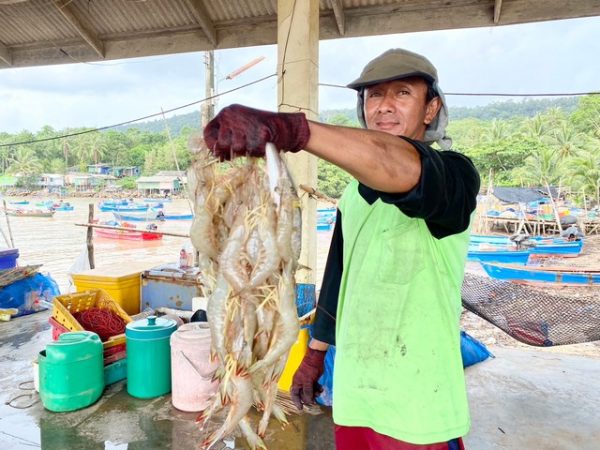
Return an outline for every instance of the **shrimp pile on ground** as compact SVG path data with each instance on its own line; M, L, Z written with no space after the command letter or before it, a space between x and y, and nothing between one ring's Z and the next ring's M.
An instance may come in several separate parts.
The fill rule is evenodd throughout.
M271 414L286 425L286 416L276 401L277 383L284 368L289 350L297 338L299 327L295 298L295 273L301 245L301 218L300 203L288 172L277 151L268 148L266 161L253 158L244 158L228 164L229 170L213 158L199 139L192 147L194 157L188 178L195 215L190 232L192 243L198 252L203 286L208 299L207 312L212 338L212 353L220 364L215 376L220 382L220 388L210 407L199 416L203 429L215 412L228 407L226 419L202 444L202 448L209 449L216 443L239 428L252 449L266 447L263 440ZM246 415L253 405L263 412L261 420L255 428Z

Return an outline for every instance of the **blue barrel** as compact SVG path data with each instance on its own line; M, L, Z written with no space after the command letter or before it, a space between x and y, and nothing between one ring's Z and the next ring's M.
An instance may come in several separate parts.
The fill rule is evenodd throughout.
M167 394L171 391L171 364L170 335L177 330L177 324L174 320L149 316L148 318L129 323L126 327L127 369L127 392L133 397L145 399L152 398Z

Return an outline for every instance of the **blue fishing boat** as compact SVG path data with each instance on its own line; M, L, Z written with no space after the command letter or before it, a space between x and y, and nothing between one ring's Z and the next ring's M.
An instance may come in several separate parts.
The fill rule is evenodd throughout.
M154 203L152 204L161 203L172 202L172 199L170 198L144 198L143 201L145 203Z
M126 212L145 211L150 207L146 204L126 203L125 204L121 203L107 202L100 202L99 207L100 211L105 212L111 212L115 211L120 212Z
M513 243L509 236L491 235L470 235L470 243L502 244L507 245ZM565 243L570 241L560 237L555 237L531 236L527 236L526 239L532 241L542 243Z
M514 263L512 264L526 264L530 255L530 250L517 251L517 250L512 251L508 250L477 250L473 248L469 248L468 253L468 260L472 261L487 262Z
M593 285L600 284L600 270L587 271L574 269L563 267L558 268L525 266L516 266L501 264L481 262L481 265L490 277L503 280L531 282L546 282L560 284L587 285Z
M149 210L145 212L119 212L113 211L113 214L117 220L134 221L153 221L160 220L158 221L167 220L193 220L193 214L164 214L161 216L159 212Z
M532 254L541 255L549 255L572 256L576 256L580 254L582 250L583 245L583 241L576 241L570 242L566 241L564 242L547 243L540 242L536 242L536 246L530 248Z
M28 205L29 203L29 201L25 200L19 200L21 201L16 200L14 201L9 201L9 204L14 205Z

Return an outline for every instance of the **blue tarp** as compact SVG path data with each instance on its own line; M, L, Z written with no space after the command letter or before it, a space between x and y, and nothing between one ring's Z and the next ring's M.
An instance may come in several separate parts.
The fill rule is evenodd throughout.
M60 295L59 287L53 278L49 275L45 275L38 273L29 277L17 281L0 289L0 308L14 308L18 309L18 316L30 314L47 309L41 302L52 302L55 296Z

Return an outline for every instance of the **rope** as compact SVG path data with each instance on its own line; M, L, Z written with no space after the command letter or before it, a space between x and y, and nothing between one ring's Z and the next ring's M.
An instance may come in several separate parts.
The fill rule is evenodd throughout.
M19 390L26 391L34 391L31 392L20 394L16 396L5 402L5 405L9 406L16 409L25 409L29 408L39 402L40 398L34 390L33 383L34 383L33 379L19 383L18 386ZM17 405L11 404L16 400L25 397L31 399L35 399L35 400L26 405L20 406L22 405ZM31 383L31 387L25 387L25 385Z
M107 309L92 308L73 314L74 318L82 325L85 330L95 332L103 342L107 341L110 337L124 333L126 324L122 318L114 312Z

